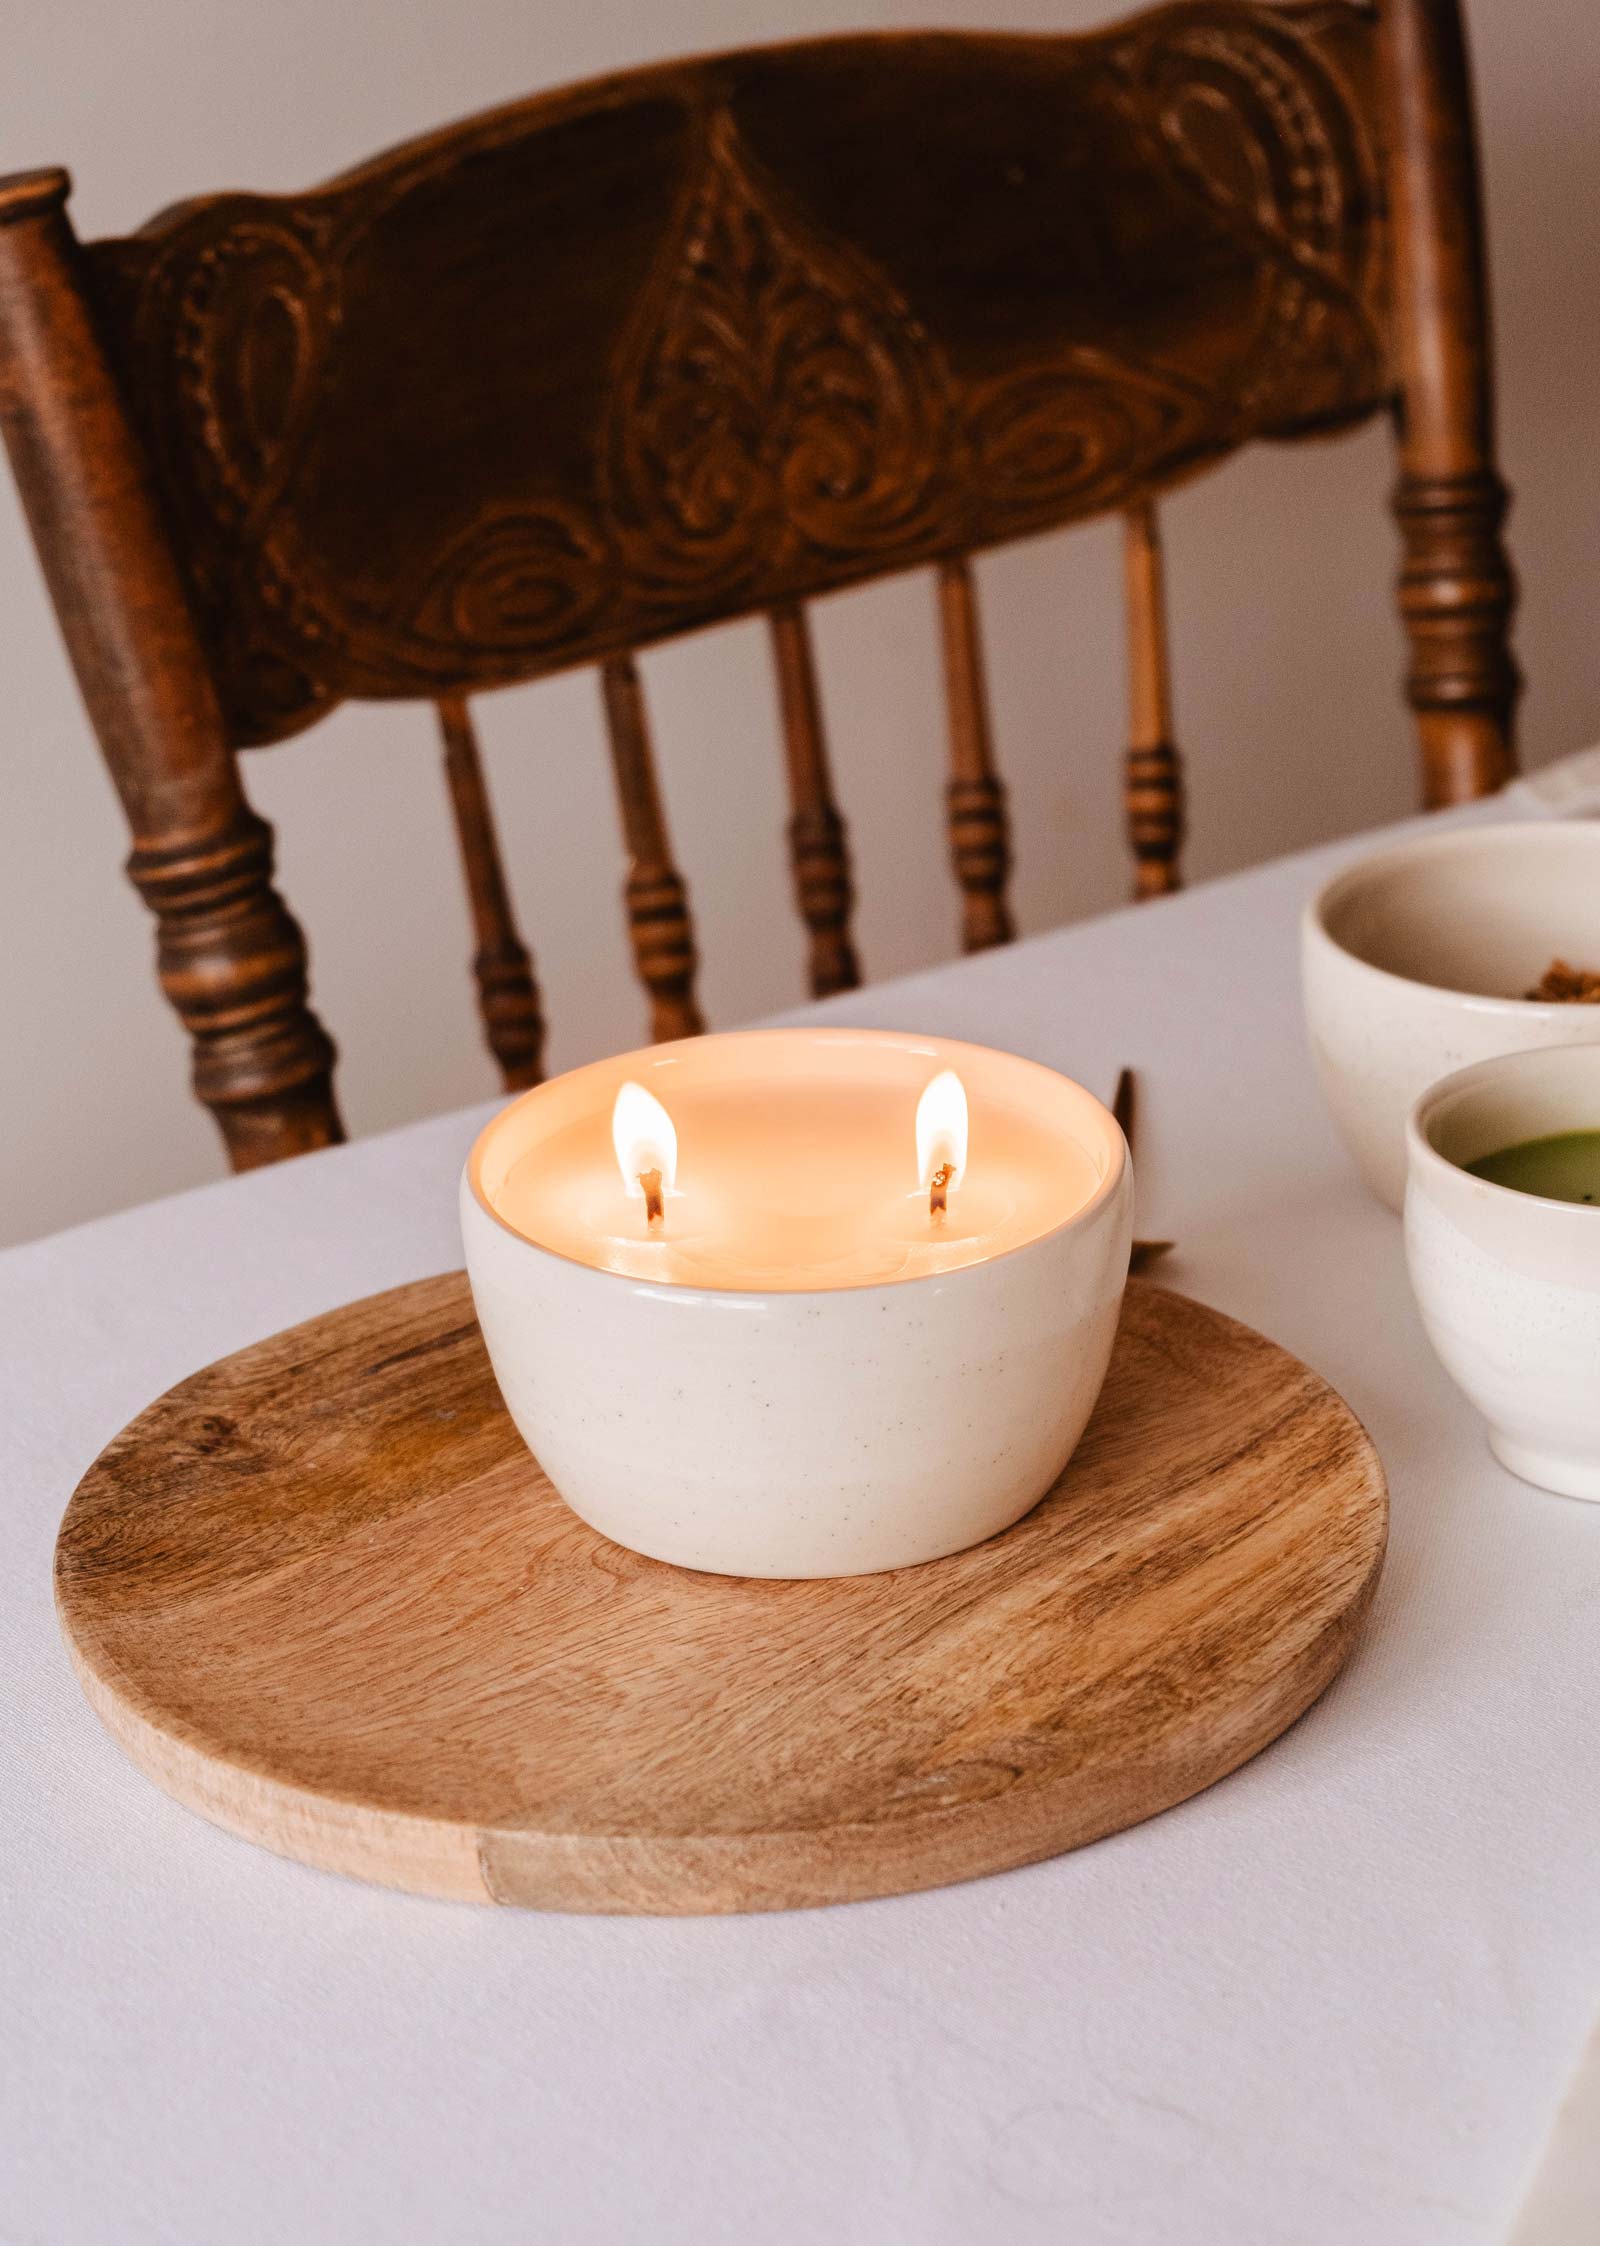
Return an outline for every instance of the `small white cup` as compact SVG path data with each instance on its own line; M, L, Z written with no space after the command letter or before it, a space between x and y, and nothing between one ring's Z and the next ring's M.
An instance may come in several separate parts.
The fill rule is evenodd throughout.
M1307 1027L1320 1084L1334 1120L1371 1191L1397 1211L1406 1192L1406 1116L1422 1091L1452 1071L1502 1052L1600 1041L1600 1006L1526 1000L1554 958L1600 967L1600 822L1525 822L1429 835L1364 860L1333 879L1306 908L1302 927L1303 992Z
M1464 1165L1528 1139L1600 1126L1600 1044L1509 1054L1456 1073L1430 1089L1416 1105L1408 1126L1409 1177L1405 1205L1406 1247L1412 1283L1429 1337L1447 1371L1489 1422L1489 1444L1500 1461L1524 1480L1563 1494L1600 1501L1600 1207L1537 1197L1469 1175Z

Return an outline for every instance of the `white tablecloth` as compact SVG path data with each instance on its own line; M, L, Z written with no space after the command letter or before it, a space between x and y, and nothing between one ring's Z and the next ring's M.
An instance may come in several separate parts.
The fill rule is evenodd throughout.
M834 1019L924 1028L1017 1048L1107 1091L1121 1062L1141 1069L1142 1227L1180 1239L1171 1282L1269 1332L1336 1383L1372 1429L1392 1481L1393 1541L1371 1628L1345 1676L1298 1727L1239 1775L1146 1826L1050 1864L943 1892L813 1913L703 1921L566 1919L416 1901L280 1862L181 1811L124 1763L78 1696L50 1614L50 1550L61 1507L98 1448L150 1397L203 1362L339 1302L457 1263L454 1180L482 1112L450 1117L134 1211L0 1257L0 1460L8 1534L0 1595L0 1718L5 1734L0 2237L14 2246L544 2240L624 2246L970 2246L973 2241L1119 2246L1436 2246L1504 2239L1600 1996L1600 1509L1535 1493L1499 1469L1425 1344L1406 1284L1399 1225L1360 1191L1324 1121L1301 1043L1294 920L1308 890L1369 837L832 1004Z

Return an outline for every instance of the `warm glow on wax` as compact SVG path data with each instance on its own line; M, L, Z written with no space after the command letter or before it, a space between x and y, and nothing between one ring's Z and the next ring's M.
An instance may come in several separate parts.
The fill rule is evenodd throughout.
M945 1070L933 1078L922 1093L916 1115L916 1136L919 1185L930 1192L930 1211L935 1214L943 1214L948 1193L959 1183L966 1167L968 1142L968 1106L964 1088L956 1072Z
M494 1136L477 1191L506 1229L571 1261L654 1284L736 1292L823 1292L941 1275L1006 1255L1066 1223L1098 1193L1107 1175L1101 1156L1104 1111L1065 1079L1012 1056L901 1033L828 1028L716 1034L582 1068L523 1096Z
M631 1197L645 1200L651 1221L660 1221L662 1199L674 1189L677 1160L676 1128L662 1103L637 1083L630 1080L622 1085L616 1097L612 1119L613 1144L625 1191Z

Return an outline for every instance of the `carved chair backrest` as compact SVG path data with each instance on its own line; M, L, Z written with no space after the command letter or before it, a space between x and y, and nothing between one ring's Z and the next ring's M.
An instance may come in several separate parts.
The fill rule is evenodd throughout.
M88 704L135 833L131 872L157 915L161 978L194 1036L196 1083L241 1167L338 1136L330 1043L308 1007L302 938L271 883L271 837L241 794L236 752L296 732L348 696L435 701L477 930L484 1023L509 1086L537 1078L543 1025L529 956L513 923L466 697L576 664L599 665L628 851L630 927L657 1037L698 1029L689 907L668 843L634 650L721 617L769 616L792 799L791 852L818 993L856 982L847 840L832 792L804 602L824 590L925 563L937 571L950 720L949 829L969 948L1008 937L1006 813L992 750L969 554L1018 535L1116 508L1126 514L1131 727L1126 801L1141 895L1175 885L1183 813L1167 686L1156 491L1255 439L1321 432L1399 406L1403 591L1428 801L1482 791L1508 769L1512 693L1469 88L1455 0L1189 1L1086 38L912 35L842 38L669 65L542 97L438 133L305 195L214 195L174 208L128 239L78 244L59 171L0 182L0 404L14 465Z

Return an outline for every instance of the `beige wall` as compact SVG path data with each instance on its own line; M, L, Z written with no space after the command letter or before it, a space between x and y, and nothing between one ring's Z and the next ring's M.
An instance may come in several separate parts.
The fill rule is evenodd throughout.
M1050 30L1099 20L1107 0L1006 0L1004 10L903 0L165 0L40 0L7 11L7 62L0 84L0 169L66 160L85 233L120 231L182 194L231 185L290 189L438 122L526 90L675 52L833 29L982 21ZM117 871L126 841L63 659L7 479L0 475L0 683L5 783L0 838L0 1240L27 1237L221 1172L210 1125L188 1099L183 1041L152 988L148 923ZM1402 812L1410 801L1409 743L1397 700L1387 439L1372 430L1333 446L1249 455L1173 501L1168 515L1180 721L1194 783L1192 871L1199 876ZM1600 736L1600 371L1600 12L1587 0L1475 0L1500 325L1505 460L1516 489L1529 762ZM371 1131L493 1091L466 994L467 933L429 721L418 712L353 707L302 740L251 759L248 783L279 833L283 886L313 937L316 998L343 1049L342 1094L352 1130ZM999 744L1013 785L1022 924L1033 930L1116 902L1126 876L1117 833L1116 774L1123 725L1114 539L1103 524L983 562ZM694 887L711 1017L724 1025L796 999L801 955L781 855L780 766L760 631L737 627L665 650L645 664L679 854ZM612 895L621 872L592 677L489 697L479 708L520 907L541 961L557 1067L636 1040L642 1022ZM864 892L860 934L874 975L904 970L950 950L953 913L939 827L941 741L929 586L919 578L824 603L818 627L830 724Z

